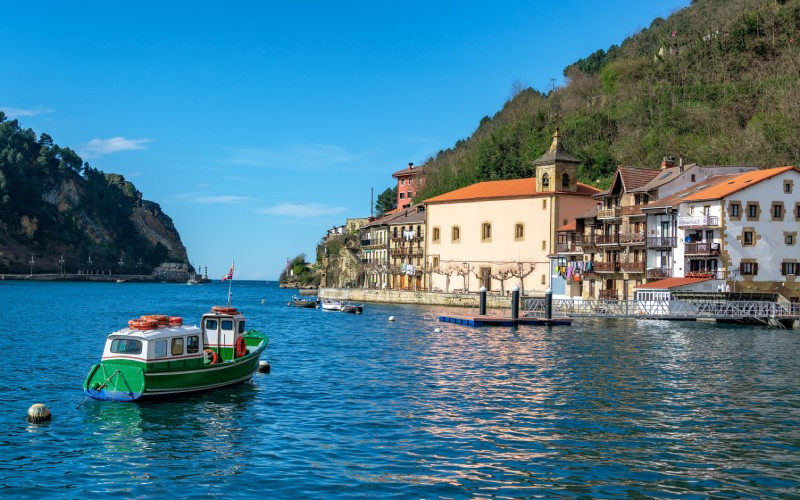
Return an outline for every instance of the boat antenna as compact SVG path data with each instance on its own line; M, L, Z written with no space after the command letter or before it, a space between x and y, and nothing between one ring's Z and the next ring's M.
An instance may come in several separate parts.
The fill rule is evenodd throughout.
M225 276L223 277L223 281L227 279L229 282L228 298L227 305L229 307L231 307L232 297L232 284L234 272L234 263L232 260L232 264L229 273Z

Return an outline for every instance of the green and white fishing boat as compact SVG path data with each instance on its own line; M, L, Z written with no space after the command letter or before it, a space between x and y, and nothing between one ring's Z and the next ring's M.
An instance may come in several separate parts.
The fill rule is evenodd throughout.
M235 308L216 306L202 316L200 326L184 326L181 318L161 315L143 316L139 319L130 321L128 327L110 334L107 338L101 362L92 366L83 386L86 397L107 401L131 401L156 396L177 395L229 386L249 380L259 368L259 357L268 345L268 337L254 330L247 331L245 316Z

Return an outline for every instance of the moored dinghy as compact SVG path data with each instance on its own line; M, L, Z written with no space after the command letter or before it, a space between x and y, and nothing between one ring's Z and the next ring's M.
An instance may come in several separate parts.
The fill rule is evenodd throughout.
M203 315L200 326L184 326L181 318L159 315L149 315L130 321L128 327L109 334L100 364L93 365L84 383L84 393L93 399L111 401L132 401L145 397L164 395L175 395L218 388L249 380L258 368L259 358L268 343L268 337L254 330L245 331L245 316L235 308L215 306L211 311Z

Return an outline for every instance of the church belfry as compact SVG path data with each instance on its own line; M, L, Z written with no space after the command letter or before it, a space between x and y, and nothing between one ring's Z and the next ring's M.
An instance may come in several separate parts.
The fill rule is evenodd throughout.
M532 163L536 168L537 190L541 192L576 192L578 167L580 161L571 156L564 148L558 128L556 128L551 145L546 153Z

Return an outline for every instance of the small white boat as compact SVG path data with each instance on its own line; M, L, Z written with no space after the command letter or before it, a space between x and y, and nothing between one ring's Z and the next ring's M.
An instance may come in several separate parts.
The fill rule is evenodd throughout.
M327 299L322 300L321 308L324 310L331 311L342 311L342 302L334 300Z

